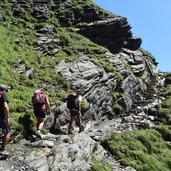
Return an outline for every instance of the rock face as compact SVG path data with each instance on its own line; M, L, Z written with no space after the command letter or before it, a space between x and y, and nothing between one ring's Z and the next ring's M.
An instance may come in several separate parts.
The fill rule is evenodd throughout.
M142 42L140 38L133 38L130 30L131 28L127 21L127 19L122 17L114 17L116 18L105 19L107 20L102 20L90 23L85 26L80 26L78 32L89 38L96 43L108 48L111 52L115 53L119 52L122 47L128 48L132 50L138 50L136 49L140 48L141 42Z
M85 56L83 56L74 61L69 63L65 63L65 61L61 61L61 62L56 68L57 72L60 72L64 78L70 81L74 87L81 90L85 95L85 97L91 106L89 110L87 111L88 115L95 115L95 113L99 112L98 115L94 116L96 119L100 119L101 116L106 114L110 116L114 115L113 109L112 108L113 100L111 96L112 91L112 87L110 83L115 80L114 76L111 77L111 75L106 73L103 68L101 68L97 65L97 61L96 61Z
M88 171L92 169L93 159L103 162L110 163L112 171L125 171L127 170L134 171L133 167L123 168L119 163L115 161L114 157L109 155L100 144L101 139L103 135L111 131L122 131L126 129L150 128L154 126L154 122L156 118L157 108L159 101L157 98L158 75L159 71L154 60L140 48L141 44L141 38L133 37L131 32L131 28L126 18L118 16L111 16L93 4L88 5L82 1L70 0L10 0L12 16L24 20L33 24L25 28L28 30L34 28L36 40L33 44L34 48L43 56L49 56L53 59L60 58L59 51L64 49L66 53L68 48L63 42L59 34L60 28L64 26L80 36L84 36L90 41L100 45L105 51L91 54L82 51L70 52L70 56L74 56L74 60L69 60L63 59L55 63L55 72L70 83L70 90L80 90L84 93L83 98L89 106L83 112L85 128L85 132L73 135L64 135L67 130L68 112L66 108L66 103L60 103L59 107L54 107L54 113L48 125L53 133L62 133L62 135L48 135L45 140L33 142L22 139L11 144L12 154L9 158L10 163L6 161L0 162L0 170L30 170L46 171L50 170L55 171L59 170L66 171ZM21 60L16 67L16 72L20 74L24 73L26 77L30 79L34 78L35 70L26 66ZM22 42L18 39L13 42L20 46ZM0 24L3 20L0 11ZM17 157L16 150L19 152ZM13 24L17 25L14 20ZM78 7L75 3L79 3Z
M111 118L119 114L117 110L115 110L113 106L116 102L122 105L124 111L127 112L132 109L134 103L147 99L143 93L142 87L146 87L148 82L147 77L144 76L148 74L146 63L146 59L140 51L133 51L125 49L120 53L115 55L110 53L105 54L104 58L108 59L112 65L116 68L116 71L120 73L122 80L119 80L117 74L116 75L111 72L106 72L105 70L97 60L91 59L85 56L79 56L76 60L72 62L68 62L62 61L57 65L56 70L58 72L66 79L71 82L72 86L80 90L84 93L84 97L89 103L89 108L84 114L84 116L91 116L95 119L99 120L107 116ZM118 99L114 99L111 94L118 91L125 93ZM129 65L131 62L132 71L129 70L126 65L122 62L124 59ZM152 73L156 73L157 71L155 66L153 70L152 68ZM128 52L132 54L132 58L127 54ZM140 79L134 76L139 74Z

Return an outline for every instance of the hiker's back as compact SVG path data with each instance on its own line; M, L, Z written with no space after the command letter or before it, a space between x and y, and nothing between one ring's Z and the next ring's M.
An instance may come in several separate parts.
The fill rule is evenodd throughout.
M35 91L33 98L32 96L32 101L33 107L37 108L41 108L41 107L45 106L46 100L46 95L41 91L37 91L36 93Z
M73 94L69 94L67 100L67 108L70 109L77 109L78 107L77 102L76 104L77 95L72 93Z

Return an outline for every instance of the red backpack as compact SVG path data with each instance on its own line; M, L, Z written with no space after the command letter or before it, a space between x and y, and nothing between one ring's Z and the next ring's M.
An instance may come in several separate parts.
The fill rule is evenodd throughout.
M33 105L36 106L43 106L46 102L45 96L43 92L37 92L39 93L34 93L34 95L32 101Z

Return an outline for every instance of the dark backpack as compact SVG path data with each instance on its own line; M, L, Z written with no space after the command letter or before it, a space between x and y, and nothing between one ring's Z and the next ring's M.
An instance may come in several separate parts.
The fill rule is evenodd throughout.
M45 95L42 93L35 93L35 95L33 97L33 105L36 106L43 106L46 102Z
M78 105L76 104L76 100L77 96L72 94L70 94L67 99L67 108L70 109L78 109Z

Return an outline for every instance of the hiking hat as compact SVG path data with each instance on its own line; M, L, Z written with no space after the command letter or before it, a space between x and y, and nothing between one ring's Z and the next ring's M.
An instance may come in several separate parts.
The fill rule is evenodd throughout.
M8 91L8 87L6 85L2 84L0 84L0 89L2 89Z

